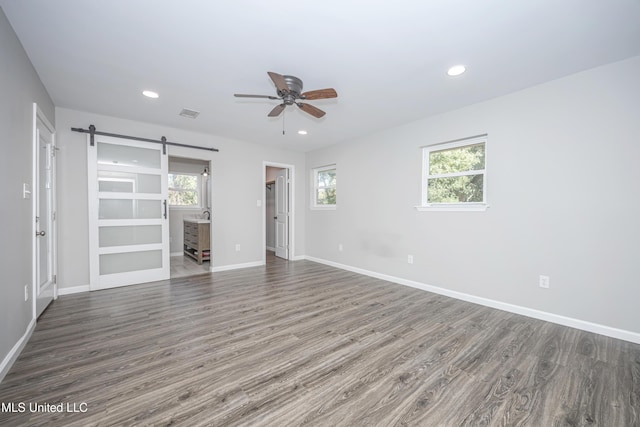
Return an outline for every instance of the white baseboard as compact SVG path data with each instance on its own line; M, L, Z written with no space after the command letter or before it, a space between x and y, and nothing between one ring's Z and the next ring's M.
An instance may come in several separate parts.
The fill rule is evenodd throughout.
M13 347L5 357L0 365L0 383L2 381L11 368L15 361L18 357L24 348L32 334L35 328L36 324L36 320L32 319L23 335Z
M307 258L305 255L299 255L297 256L293 256L289 259L292 261L296 261L308 259Z
M261 266L265 265L266 264L262 261L254 261L256 262L251 262L247 263L237 264L221 266L210 267L210 272L218 272L231 270Z
M620 329L538 310L507 303L450 290L410 280L375 272L310 256L304 256L304 259L372 277L434 293L477 304L549 322L611 337L635 343L640 344L640 333Z
M276 248L275 250L275 247L272 247L268 246L266 248L267 251L275 252Z
M83 285L85 286L66 287L60 288L59 286L58 291L58 296L67 295L78 293L91 291L90 290L90 286L88 285Z
M179 256L183 256L184 254L184 252L172 252L174 253L170 253L170 257Z

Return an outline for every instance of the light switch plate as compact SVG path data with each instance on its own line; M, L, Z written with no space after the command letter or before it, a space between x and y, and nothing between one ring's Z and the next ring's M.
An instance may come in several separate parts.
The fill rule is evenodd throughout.
M23 183L23 199L30 199L31 197L32 192L31 191L30 185L26 183Z

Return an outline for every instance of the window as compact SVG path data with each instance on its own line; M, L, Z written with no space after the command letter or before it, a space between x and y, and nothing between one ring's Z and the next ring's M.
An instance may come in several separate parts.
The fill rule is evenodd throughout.
M312 195L312 209L336 209L336 166L333 165L313 169L312 186L313 184Z
M168 183L169 203L170 207L200 208L200 175L196 174L178 173L168 173Z
M422 204L417 210L485 210L487 206L486 201L486 149L487 137L486 135L458 141L423 147L423 171Z

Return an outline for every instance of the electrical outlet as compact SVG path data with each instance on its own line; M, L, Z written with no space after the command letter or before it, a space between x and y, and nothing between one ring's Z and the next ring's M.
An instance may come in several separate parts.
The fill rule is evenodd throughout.
M236 244L235 246L235 250L238 251L242 250L241 249L240 244Z
M549 276L541 275L539 277L539 287L548 289L550 286L550 280Z
M408 264L413 264L414 260L413 255L408 255L408 256L407 260Z
M29 287L27 283L25 286L24 284L24 294L25 302L28 301L29 297Z
M343 250L343 245L340 243L338 246L338 249L341 253Z

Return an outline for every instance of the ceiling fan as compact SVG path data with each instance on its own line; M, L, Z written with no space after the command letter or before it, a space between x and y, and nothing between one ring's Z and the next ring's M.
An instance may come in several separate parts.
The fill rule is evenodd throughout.
M271 110L267 117L278 117L287 106L295 104L303 111L317 118L322 117L327 113L309 104L300 102L304 100L313 100L333 98L337 98L337 93L334 88L329 88L302 92L303 86L302 80L294 76L283 75L273 72L268 72L269 76L275 84L277 91L277 96L240 94L234 94L235 97L248 98L263 98L282 101L283 102Z

